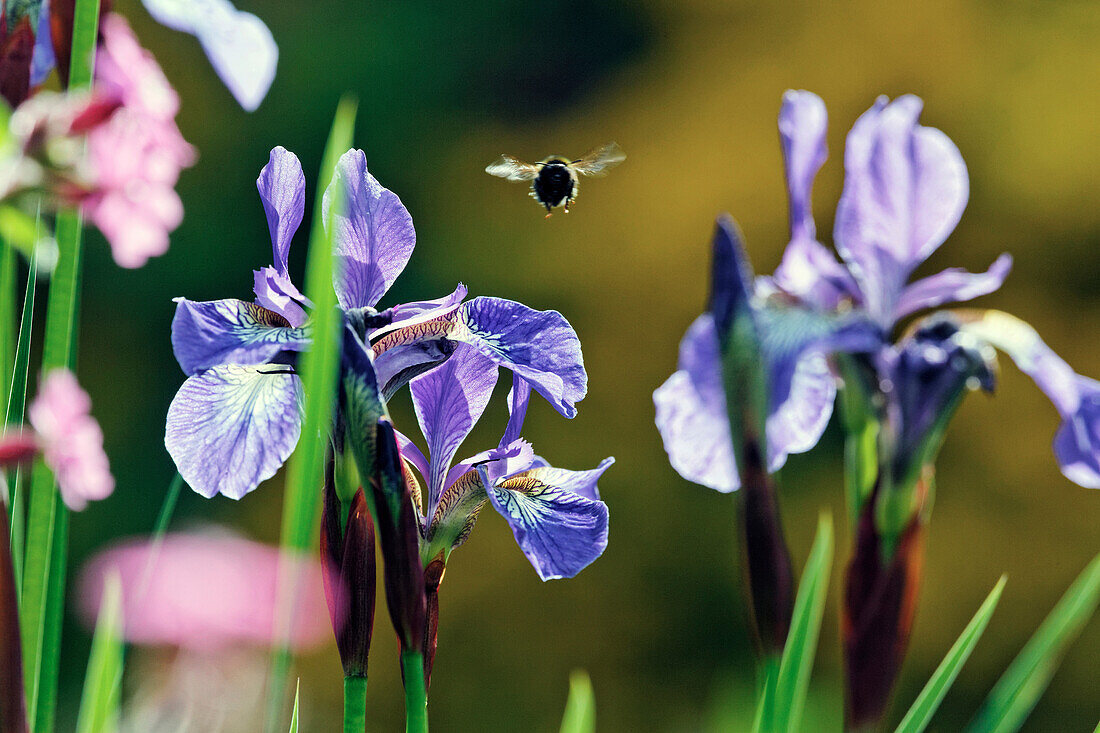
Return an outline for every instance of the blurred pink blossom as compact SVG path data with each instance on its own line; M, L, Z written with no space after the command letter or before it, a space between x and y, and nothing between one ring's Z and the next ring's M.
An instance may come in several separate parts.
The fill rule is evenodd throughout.
M168 234L182 221L183 207L174 189L181 169L194 163L194 150L183 138L175 122L180 101L153 56L139 45L128 24L121 16L110 14L103 19L102 38L97 57L94 93L99 98L117 101L121 106L103 124L93 127L88 133L87 150L91 192L83 201L84 212L104 234L111 246L116 263L124 267L140 267L151 256L163 254L168 249Z
M123 612L126 640L141 644L163 644L198 650L216 650L236 644L269 645L276 641L275 612L281 552L276 548L228 534L178 533L165 535L158 547L155 541L140 539L123 542L97 555L86 566L81 578L80 607L89 624L94 624L106 576L118 571L123 587ZM291 644L298 649L316 646L332 638L318 560L310 558L300 560Z
M55 474L62 498L67 506L74 511L81 511L89 500L104 499L112 493L115 484L103 448L103 435L98 423L90 415L91 402L89 396L82 390L73 374L64 368L49 372L42 381L38 394L28 407L28 419L37 434L40 448L46 462Z

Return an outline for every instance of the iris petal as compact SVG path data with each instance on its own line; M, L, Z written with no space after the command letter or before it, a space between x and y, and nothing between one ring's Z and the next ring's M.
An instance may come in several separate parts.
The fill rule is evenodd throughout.
M300 225L304 214L305 198L305 179L300 162L296 156L279 145L270 151L269 161L262 170L256 182L266 215L272 243L275 269L280 275L287 276L287 261L292 239Z
M278 57L278 48L269 29L259 18L250 13L239 11L227 0L143 0L146 9L162 25L194 35L200 42L215 71L240 105L247 111L254 111L263 100L274 79Z
M985 273L971 273L959 268L950 268L912 283L905 288L895 309L893 320L897 321L920 310L931 308L944 304L970 300L996 291L1003 283L1012 268L1012 257L1006 253L997 258Z
M958 223L968 198L968 176L962 157L953 142L938 129L918 125L922 101L908 94L890 103L883 97L856 122L846 140L845 181L836 216L834 238L839 252L860 285L866 305L879 323L890 324L894 308L909 274L942 243Z
M396 194L385 188L369 173L364 152L360 150L349 150L340 159L330 184L323 197L323 215L328 222L334 186L345 186L344 211L332 214L336 254L340 262L338 282L334 283L340 304L345 309L372 307L378 302L403 270L415 247L415 233L411 216Z
M594 500L563 487L550 483L549 469L534 469L502 482L487 490L489 502L507 521L519 546L543 580L573 577L602 554L607 545L608 531L608 508L602 501Z
M173 351L183 371L191 375L220 363L257 364L267 362L283 351L302 351L309 347L309 329L291 327L283 317L256 304L234 299L200 302L178 298L176 311L172 324Z
M187 379L173 400L168 412L165 443L181 475L195 491L209 498L219 493L238 500L273 475L295 449L300 433L300 381L296 375L273 366L245 366L224 363Z
M811 92L788 90L784 95L778 122L785 164L790 210L790 225L792 239L814 239L815 227L812 212L811 194L813 182L827 156L825 137L827 124L826 108L821 98Z

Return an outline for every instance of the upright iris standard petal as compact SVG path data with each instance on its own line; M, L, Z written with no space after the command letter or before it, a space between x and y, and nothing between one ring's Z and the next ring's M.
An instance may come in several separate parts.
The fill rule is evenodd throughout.
M385 188L369 173L364 151L350 150L341 157L330 184L323 197L323 215L328 222L333 186L345 186L344 211L332 214L336 252L340 261L339 280L335 285L340 305L346 309L375 306L403 270L415 246L415 235L412 218L396 194Z
M570 418L576 414L575 403L583 399L587 390L587 379L579 338L569 322L557 311L537 311L517 302L494 297L479 297L462 305L456 312L456 328L448 337L470 344L481 353L524 379L563 415Z
M281 275L287 275L287 261L292 239L302 221L305 205L305 179L300 162L296 155L278 145L270 151L269 161L263 168L256 182L266 216L272 243L275 269Z
M792 240L814 240L816 233L812 211L811 192L814 179L827 157L825 137L827 122L826 108L821 98L811 92L788 90L784 95L778 123L784 157L790 209L789 215Z
M430 462L429 495L428 517L433 514L435 504L444 487L444 480L456 451L485 410L497 381L497 370L493 362L469 346L460 344L451 357L441 366L413 380L410 384L416 415L428 445Z
M488 501L508 522L519 546L543 580L573 577L603 553L607 545L608 529L608 510L606 504L547 482L548 477L540 474L548 469L535 469L513 477L487 489Z
M893 319L898 321L920 310L950 303L967 301L993 292L1000 288L1012 268L1012 256L1006 253L997 258L985 273L971 273L959 268L950 268L912 283L905 288L895 308Z
M192 375L218 364L232 363L243 364L257 364L267 362L283 351L301 351L309 347L309 331L304 328L294 328L281 316L258 305L234 299L204 302L197 302L179 298L172 324L173 351L185 374Z
M240 105L247 111L254 111L263 100L274 79L278 58L278 48L268 27L255 15L237 10L228 0L143 0L145 7L158 22L168 27L194 35L199 41L218 75Z
M889 323L905 283L912 271L944 241L958 222L968 198L967 170L958 149L940 130L918 125L922 104L919 98L905 95L890 103L883 97L856 122L848 136L845 159L845 184L837 210L834 235L837 248L860 285L866 306L880 323Z
M1008 354L1020 370L1031 377L1052 402L1063 420L1055 436L1054 451L1063 474L1072 481L1086 488L1100 488L1100 382L1079 375L1045 343L1030 325L1011 315L997 311L988 311L980 314L966 314L972 317L961 326L963 330L974 335Z
M728 416L722 384L717 338L711 314L703 314L691 325L681 342L678 369L653 395L656 411L656 424L673 468L684 478L722 492L732 492L740 486L734 462Z
M300 379L279 365L249 366L222 364L187 379L173 400L168 412L165 444L181 475L195 491L209 498L219 493L238 500L275 473L293 451L300 434Z

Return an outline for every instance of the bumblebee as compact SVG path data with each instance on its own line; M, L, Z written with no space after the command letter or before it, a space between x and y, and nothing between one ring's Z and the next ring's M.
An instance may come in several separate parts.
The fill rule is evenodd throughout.
M579 175L604 176L609 169L625 160L625 154L616 143L612 142L590 151L580 159L570 160L563 156L554 155L534 164L525 163L510 155L502 155L500 159L486 167L486 173L513 181L532 181L530 195L547 210L546 218L551 217L553 208L561 206L567 214L579 191Z

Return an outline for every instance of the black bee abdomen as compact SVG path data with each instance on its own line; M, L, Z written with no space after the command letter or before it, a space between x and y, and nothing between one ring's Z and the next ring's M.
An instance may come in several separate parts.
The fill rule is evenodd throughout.
M548 209L562 204L571 196L573 189L573 182L568 169L564 164L555 162L544 164L533 183L533 190L538 201Z

